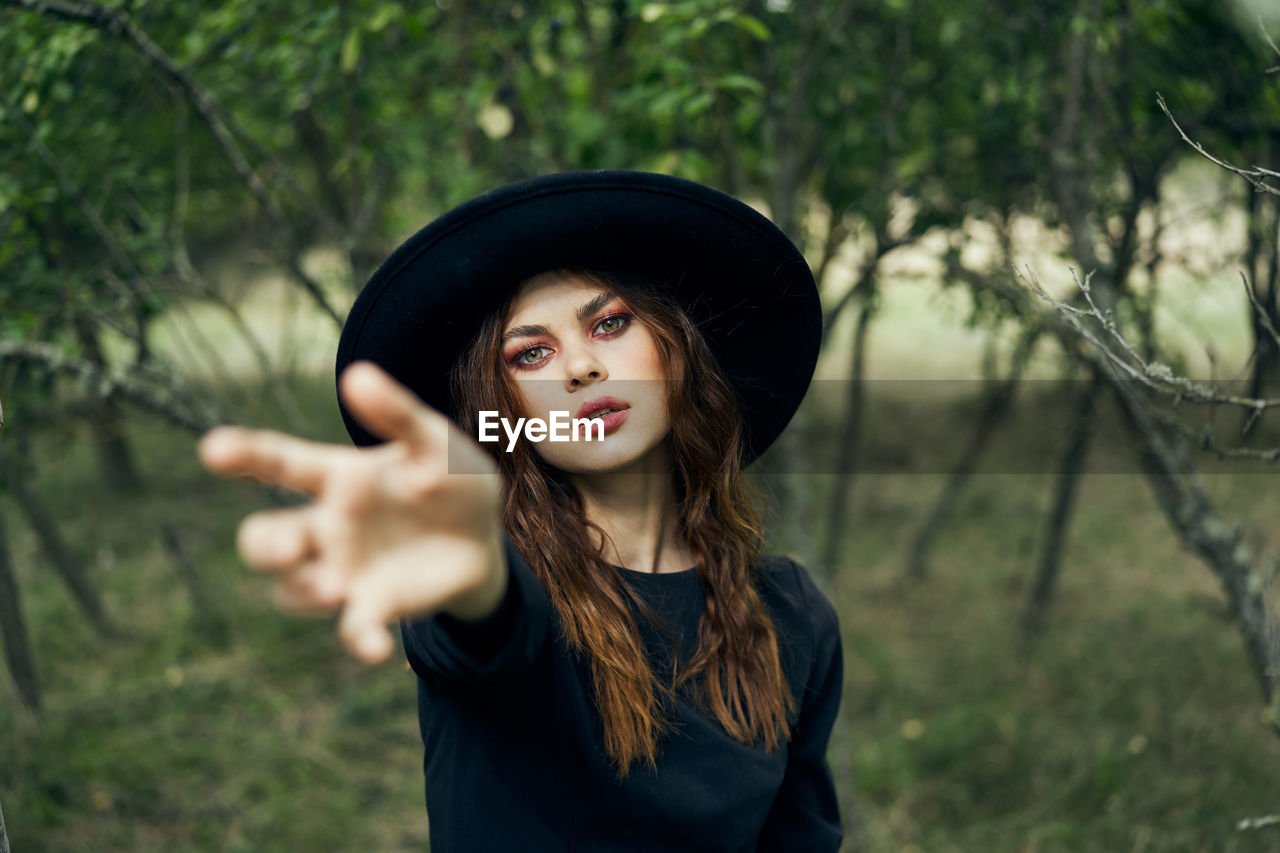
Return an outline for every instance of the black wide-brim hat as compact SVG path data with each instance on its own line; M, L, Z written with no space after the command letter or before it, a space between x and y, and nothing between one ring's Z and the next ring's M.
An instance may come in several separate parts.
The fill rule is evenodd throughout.
M569 266L640 273L654 280L690 314L738 394L745 418L743 466L755 460L781 433L803 400L815 369L821 341L822 317L817 287L807 262L791 240L762 214L729 195L696 182L657 173L629 170L590 170L547 174L498 187L450 210L414 234L383 262L357 297L342 331L337 356L337 376L353 361L370 359L413 390L424 402L458 422L448 377L485 316L500 307L522 281L545 270ZM361 447L379 443L338 399L342 416L352 440Z

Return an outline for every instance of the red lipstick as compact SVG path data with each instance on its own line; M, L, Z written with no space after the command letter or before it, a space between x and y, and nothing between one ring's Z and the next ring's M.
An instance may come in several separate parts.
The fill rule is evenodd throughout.
M599 417L603 422L603 432L607 435L623 423L629 415L629 404L610 396L602 396L584 402L577 412L577 418L590 418ZM608 414L597 415L601 412L608 412Z

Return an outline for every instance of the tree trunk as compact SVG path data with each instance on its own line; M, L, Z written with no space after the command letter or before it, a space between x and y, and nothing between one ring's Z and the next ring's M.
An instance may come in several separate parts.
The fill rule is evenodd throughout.
M10 853L10 850L5 830L3 813L0 809L0 853Z
M1137 317L1143 359L1148 362L1156 360L1155 317L1157 301L1159 297L1158 282L1158 269L1163 260L1160 248L1160 242L1162 234L1161 209L1158 200L1152 210L1155 227L1150 243L1151 254L1147 264L1147 293L1142 308Z
M205 639L218 646L224 646L230 637L229 625L225 614L210 595L195 561L191 557L178 530L171 524L163 523L161 527L162 539L188 590L192 605L193 621L197 630Z
M1052 597L1061 559L1062 546L1073 508L1080 473L1087 457L1093 421L1094 404L1103 380L1094 377L1080 394L1068 431L1067 444L1062 455L1060 468L1041 558L1023 618L1021 628L1023 645L1028 645L1035 640L1039 632Z
M815 281L820 291L831 263L837 258L844 241L848 236L849 230L842 220L842 212L833 210L832 217L819 260L814 272Z
M1126 426L1137 439L1137 451L1153 495L1183 544L1196 551L1219 580L1237 622L1267 708L1262 718L1280 736L1280 627L1271 600L1277 568L1274 557L1256 556L1245 541L1246 528L1243 522L1230 524L1214 509L1191 459L1192 447L1169 421L1172 416L1153 407L1161 405L1133 383L1122 380L1111 381L1110 385Z
M1038 331L1033 330L1021 338L1013 356L1009 375L1003 382L995 386L988 396L972 433L937 501L912 543L907 560L907 576L916 581L924 579L928 572L928 554L974 470L986 447L1001 421L1007 416L1018 383L1039 335Z
M1257 308L1250 300L1249 309L1255 356L1247 396L1261 399L1269 396L1269 390L1280 377L1280 342L1273 331L1280 328L1280 300L1277 292L1280 287L1280 206L1269 196L1264 197L1250 190L1250 195L1259 197L1250 207L1249 269L1252 275L1251 285L1257 299ZM1252 433L1261 418L1251 420L1250 414L1245 414L1243 423L1249 424L1248 434Z
M26 462L6 459L1 463L12 493L37 537L44 552L79 606L100 636L109 639L116 637L118 632L108 615L98 592L89 579L83 566L69 548L52 515L37 494L31 489L24 466L31 458L24 441L22 447Z
M95 394L90 397L87 408L94 445L103 475L110 489L133 492L141 489L142 483L124 427L124 419L114 398ZM98 339L97 330L92 319L84 315L78 315L73 322L74 331L83 351L85 360L107 372L107 364Z
M0 629L3 633L7 665L19 694L26 705L34 711L40 711L41 703L39 687L30 647L29 637L23 617L19 589L11 557L2 507L0 507Z
M811 517L810 512L814 489L805 487L800 481L807 457L804 425L801 421L801 412L792 421L761 459L747 470L753 481L760 486L766 500L765 519L771 549L792 553L804 565L811 565L810 558L814 551L811 526L804 521Z
M826 526L826 535L820 566L827 579L832 580L837 574L840 549L849 528L847 515L853 499L853 483L859 458L865 402L863 378L865 369L866 332L873 312L874 274L872 270L867 293L858 317L852 349L853 355L841 431L838 441L834 471L835 477Z

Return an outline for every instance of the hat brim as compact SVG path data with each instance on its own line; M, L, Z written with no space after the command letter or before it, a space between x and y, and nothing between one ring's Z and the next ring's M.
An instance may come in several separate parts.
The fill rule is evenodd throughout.
M766 217L731 196L701 184L657 173L629 170L592 170L549 174L502 186L452 209L413 235L383 262L357 297L341 333L336 364L337 376L355 360L372 360L415 392L426 403L457 421L447 376L484 317L504 301L521 281L544 270L568 266L647 272L664 283L699 328L742 401L745 424L744 466L758 457L777 438L800 405L816 366L822 334L821 306L811 269L793 243ZM338 400L343 420L354 443L363 447L379 443Z

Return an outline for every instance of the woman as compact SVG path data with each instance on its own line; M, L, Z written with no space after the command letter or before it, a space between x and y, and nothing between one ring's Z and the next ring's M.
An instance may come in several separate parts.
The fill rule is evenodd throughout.
M397 249L361 292L344 328L338 359L340 409L359 451L322 445L272 433L219 429L203 440L201 457L216 472L247 474L317 496L310 506L251 515L240 528L240 549L247 563L281 573L276 600L286 610L342 612L338 631L353 653L372 664L391 655L387 622L398 617L407 658L416 675L433 850L836 850L842 833L825 751L840 699L842 662L837 614L800 565L761 553L761 530L741 471L777 437L800 403L814 369L822 319L812 276L795 247L764 216L712 189L664 175L618 171L560 173L507 185L448 212ZM484 411L516 422L565 412L603 426L597 440L479 442Z

